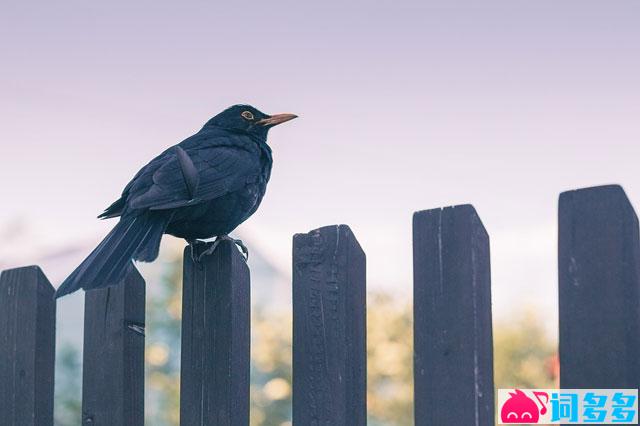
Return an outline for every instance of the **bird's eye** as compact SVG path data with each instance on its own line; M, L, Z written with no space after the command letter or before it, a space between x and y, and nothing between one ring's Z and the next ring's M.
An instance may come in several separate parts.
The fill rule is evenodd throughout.
M245 111L241 113L241 115L242 117L248 120L252 120L254 119L254 115L249 111Z

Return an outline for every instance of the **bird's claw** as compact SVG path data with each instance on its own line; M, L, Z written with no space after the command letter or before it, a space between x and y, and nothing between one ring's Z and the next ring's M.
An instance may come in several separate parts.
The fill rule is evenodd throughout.
M198 245L198 240L187 240L188 244L190 248L190 252L191 258L194 263L198 260L195 254L195 247L197 243Z
M213 254L215 250L221 241L221 239L217 238L216 239L206 250L204 250L197 258L197 262L201 262L202 258L209 255Z
M248 261L249 257L249 251L245 244L239 239L233 239L233 241L238 247L242 253L244 258L245 258L245 261Z
M227 240L232 241L239 248L243 255L246 262L249 257L249 253L248 249L244 243L239 239L234 239L226 235L216 237L216 240L204 251L197 256L195 256L194 243L190 242L192 260L195 262L201 262L204 257L213 254L216 249L222 240Z

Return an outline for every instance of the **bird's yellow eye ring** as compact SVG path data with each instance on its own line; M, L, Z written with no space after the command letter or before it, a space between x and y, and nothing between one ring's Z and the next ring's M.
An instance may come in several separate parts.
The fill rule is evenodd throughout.
M241 115L242 117L248 120L252 120L254 119L254 115L249 111L245 111L241 113Z

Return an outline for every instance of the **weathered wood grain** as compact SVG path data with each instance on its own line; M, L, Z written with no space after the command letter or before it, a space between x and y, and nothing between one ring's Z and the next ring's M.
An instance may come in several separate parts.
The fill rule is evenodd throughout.
M38 266L30 266L3 271L0 276L0 426L53 426L53 411L56 309L54 294L56 292Z
M580 189L561 193L559 201L559 242L558 265L559 269L560 369L560 385L565 388L640 388L640 248L637 216L622 188L616 185Z
M414 300L414 351L415 425L459 425L494 426L493 360L489 239L483 225L474 208L470 204L416 212L413 218Z
M83 354L82 425L100 426L144 426L144 377L145 283L137 270L126 278L123 284L85 292L84 348Z
M250 314L250 283L249 270L244 259L233 242L225 240L220 243L212 255L205 256L200 262L192 260L190 246L184 250L184 267L181 370L181 401L180 416L182 425L221 426L249 426ZM198 257L210 244L197 244L195 253Z
M305 234L294 235L293 252L293 423L299 425L366 426L366 266L365 255L348 226L342 225L324 227Z

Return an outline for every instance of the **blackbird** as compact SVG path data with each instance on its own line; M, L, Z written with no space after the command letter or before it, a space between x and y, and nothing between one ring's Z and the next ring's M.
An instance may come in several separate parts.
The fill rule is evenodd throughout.
M257 210L264 195L272 166L272 152L266 141L269 128L298 117L292 114L266 115L250 105L235 105L225 110L208 121L199 132L163 152L141 169L125 187L120 198L112 204L98 217L102 219L120 217L119 222L104 239L58 288L56 298L71 293L81 288L88 290L119 284L134 269L133 260L151 262L157 258L162 234L168 234L185 239L192 245L198 240L216 237L216 242L200 256L211 253L221 239L229 239L228 234ZM239 243L247 255L249 254L239 240L233 240Z

